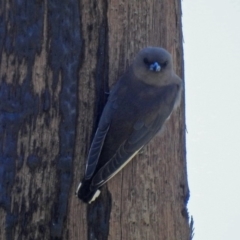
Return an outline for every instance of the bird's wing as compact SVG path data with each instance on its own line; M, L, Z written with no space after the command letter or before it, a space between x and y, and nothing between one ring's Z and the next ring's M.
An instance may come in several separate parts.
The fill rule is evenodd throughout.
M159 114L155 119L150 125L146 125L140 121L136 122L133 133L130 136L118 149L118 150L114 156L97 172L92 181L91 186L92 189L98 188L113 177L115 175L134 157L144 145L146 145L159 130L164 122L165 118Z
M87 160L85 173L85 177L84 177L86 180L91 179L96 169L104 142L110 126L111 120L113 114L116 109L115 105L116 103L116 97L115 91L119 90L118 89L118 84L116 84L114 88L111 90L110 95L107 102L105 106L99 122L98 127L94 136L89 152Z
M105 138L109 128L109 125L104 128L99 127L96 132L92 143L89 152L87 160L86 168L85 173L85 178L86 180L91 178L96 168L101 151Z
M101 186L105 183L120 171L139 151L146 144L155 136L171 113L177 96L178 88L172 87L165 90L164 96L161 103L158 107L160 111L153 111L143 116L136 121L133 126L132 131L130 135L120 146L113 157L97 172L93 178L91 185L91 189L99 188Z

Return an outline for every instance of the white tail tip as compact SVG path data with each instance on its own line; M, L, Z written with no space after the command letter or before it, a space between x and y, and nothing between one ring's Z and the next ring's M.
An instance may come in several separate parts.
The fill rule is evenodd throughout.
M75 193L76 197L78 194L78 192L82 184L81 182L80 182Z
M93 200L94 202L96 198L100 195L101 191L99 190L97 190L91 200L88 202L89 204L93 202Z

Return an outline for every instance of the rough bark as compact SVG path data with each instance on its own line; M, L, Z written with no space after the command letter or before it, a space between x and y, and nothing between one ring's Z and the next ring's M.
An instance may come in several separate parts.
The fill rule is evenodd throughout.
M187 181L185 143L185 121L184 94L180 108L172 116L161 136L157 136L138 156L105 186L99 199L89 206L82 203L75 197L76 186L83 175L87 152L110 87L128 66L137 52L145 46L162 46L172 53L176 72L183 77L183 57L181 15L181 2L177 0L124 1L120 0L56 0L32 1L6 0L0 2L0 180L0 239L68 239L129 240L133 239L166 240L185 240L190 238L190 233L186 206L189 194Z

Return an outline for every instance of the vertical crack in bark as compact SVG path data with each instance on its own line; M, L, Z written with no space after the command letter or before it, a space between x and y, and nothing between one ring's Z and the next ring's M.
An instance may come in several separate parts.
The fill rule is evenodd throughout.
M96 94L95 103L95 112L94 116L95 120L95 125L94 129L97 129L97 124L100 118L103 109L106 102L106 92L108 92L108 71L109 73L108 65L109 67L108 58L108 18L107 20L108 2L106 1L101 1L96 4L94 8L100 8L100 13L102 19L99 26L98 37L98 48L96 57L97 61L95 75L95 96ZM87 215L88 221L88 239L107 240L109 232L109 224L111 208L111 196L107 188L106 184L101 190L101 194L99 198L88 207Z
M100 117L103 109L107 99L106 94L106 92L109 92L108 83L109 66L108 51L108 32L107 11L107 1L103 3L102 2L103 7L102 12L102 18L103 18L100 26L99 27L98 49L96 59L97 57L97 62L95 74L95 87L96 97L95 104L96 102L95 109L95 113L96 127Z

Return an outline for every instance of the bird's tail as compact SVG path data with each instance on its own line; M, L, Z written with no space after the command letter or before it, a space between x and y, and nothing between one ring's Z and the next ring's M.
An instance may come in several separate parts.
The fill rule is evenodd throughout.
M83 201L83 202L91 204L89 203L93 202L100 194L100 190L98 189L91 190L90 187L91 183L91 179L89 180L87 180L83 179L80 183L76 191L76 193L77 197Z

